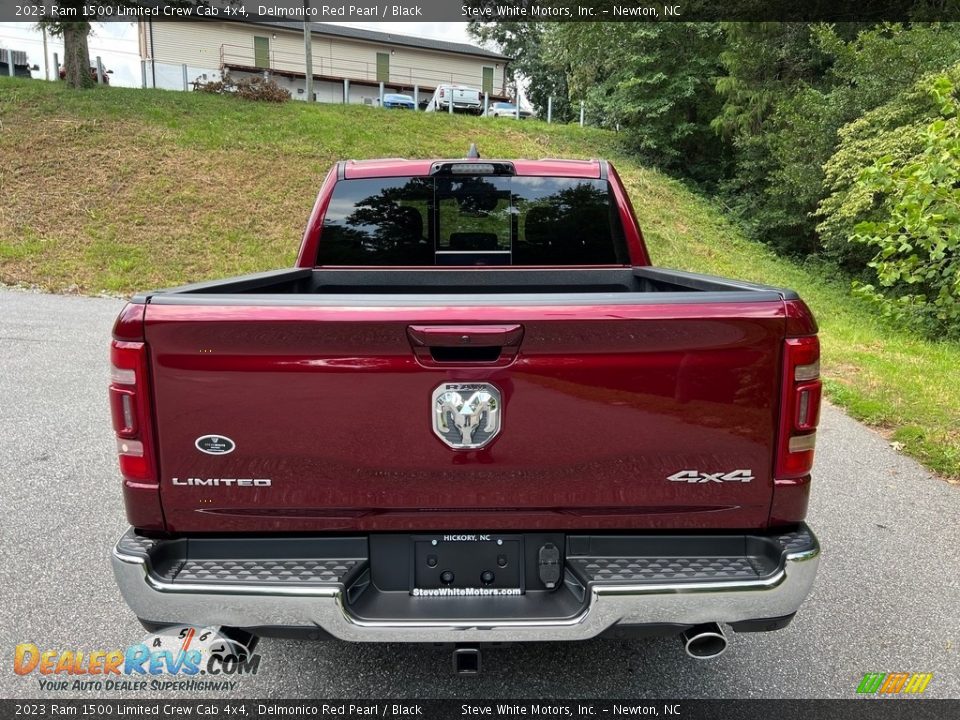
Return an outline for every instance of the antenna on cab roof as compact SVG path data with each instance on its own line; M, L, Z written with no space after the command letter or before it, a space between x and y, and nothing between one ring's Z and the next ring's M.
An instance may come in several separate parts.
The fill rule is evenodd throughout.
M471 143L470 147L466 156L467 159L479 159L480 155L475 143Z

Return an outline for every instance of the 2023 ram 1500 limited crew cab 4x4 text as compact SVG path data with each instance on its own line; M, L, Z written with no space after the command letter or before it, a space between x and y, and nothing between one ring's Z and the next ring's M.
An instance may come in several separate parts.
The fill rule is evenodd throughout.
M339 162L325 180L305 232L296 268L136 295L122 312L114 328L110 393L130 529L116 544L114 570L128 605L148 627L175 623L240 628L257 635L331 637L353 641L450 642L572 640L607 635L666 633L684 635L691 655L716 655L725 645L721 623L741 632L785 627L811 589L818 562L818 541L804 523L820 400L819 349L814 318L792 291L651 267L628 197L614 169L603 161L491 161L471 160Z

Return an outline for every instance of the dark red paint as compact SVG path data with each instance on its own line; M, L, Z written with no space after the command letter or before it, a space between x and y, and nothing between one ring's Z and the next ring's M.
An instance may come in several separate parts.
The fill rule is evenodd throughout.
M123 480L128 517L136 527L173 532L563 529L746 529L793 523L804 518L809 490L809 467L786 453L796 413L786 337L815 336L813 316L800 300L679 304L467 307L341 307L222 305L127 305L114 329L117 341L143 343L138 432L147 446L148 475ZM433 389L443 381L495 383L503 395L503 431L482 451L453 451L432 434L429 403ZM488 365L436 365L417 347L428 325L464 330L480 324L497 326L513 340L503 361ZM297 266L313 267L325 210L339 174L336 167L323 183L303 238ZM634 266L650 261L626 194L613 168L608 169ZM514 161L518 174L599 177L597 161ZM428 173L430 161L375 161L343 165L346 178ZM692 484L668 481L670 475L686 469L711 472L751 469L752 482ZM272 487L174 487L174 478L271 478ZM230 438L237 446L228 456L205 455L194 448L197 437L214 434Z

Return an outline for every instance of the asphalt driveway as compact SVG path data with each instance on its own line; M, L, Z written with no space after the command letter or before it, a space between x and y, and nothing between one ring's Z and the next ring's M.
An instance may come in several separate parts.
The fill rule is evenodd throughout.
M729 651L716 661L698 662L687 657L676 640L529 645L486 651L482 676L464 679L451 676L448 653L428 648L263 640L260 674L240 680L237 697L520 697L524 698L599 697L827 697L850 698L864 672L934 672L926 696L960 698L960 489L932 477L913 461L897 454L882 437L827 406L821 424L810 521L824 546L819 578L812 596L790 627L775 634L732 635ZM120 301L0 290L0 658L0 697L42 697L36 674L21 678L12 671L14 646L29 641L44 649L120 649L140 640L145 633L121 600L109 564L110 548L125 526L105 388L108 374L107 341ZM96 692L79 692L75 696L93 698Z

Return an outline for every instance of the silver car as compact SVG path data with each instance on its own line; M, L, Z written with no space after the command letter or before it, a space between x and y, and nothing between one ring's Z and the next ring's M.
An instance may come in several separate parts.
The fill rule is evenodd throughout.
M494 102L488 107L487 116L492 117L506 117L517 118L517 104L509 102ZM520 120L532 117L532 113L521 106L519 113Z

